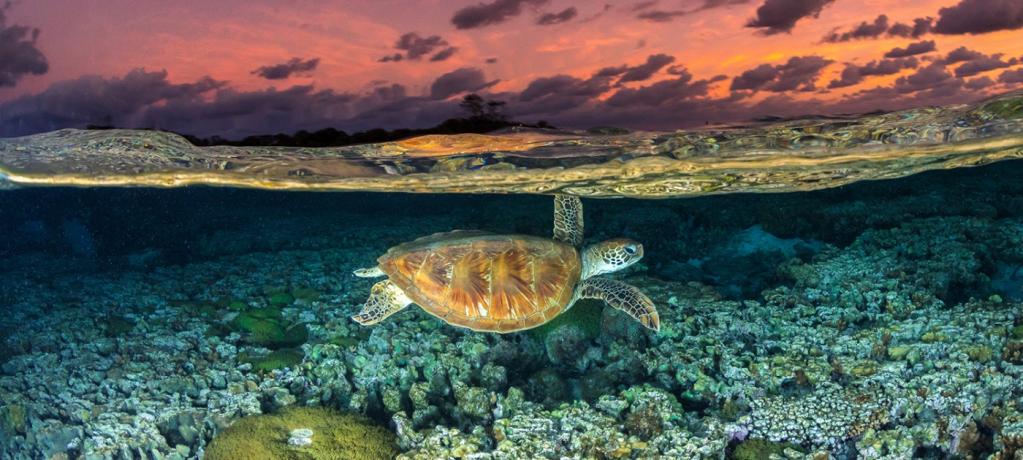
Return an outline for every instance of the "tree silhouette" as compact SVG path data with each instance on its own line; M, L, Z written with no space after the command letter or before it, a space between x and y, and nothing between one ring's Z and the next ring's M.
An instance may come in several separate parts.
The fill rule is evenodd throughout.
M489 122L503 122L507 120L506 115L502 113L502 109L506 106L507 102L496 100L487 100L475 93L465 95L459 105L459 106L470 115L470 119Z
M507 104L505 101L485 99L476 93L465 95L459 103L459 107L468 114L468 118L450 118L433 127L417 129L403 128L388 130L376 128L350 134L334 128L326 128L311 132L303 129L290 135L282 133L247 136L240 140L228 140L216 135L206 138L182 134L191 143L199 146L222 145L249 146L288 146L311 147L343 146L347 145L393 141L422 135L433 134L485 133L512 126L551 129L555 128L544 120L534 124L528 124L509 120L503 111ZM112 129L111 125L89 125L86 129Z
M475 93L465 95L459 105L459 106L469 114L471 118L482 118L485 112L484 110L485 102L483 98Z

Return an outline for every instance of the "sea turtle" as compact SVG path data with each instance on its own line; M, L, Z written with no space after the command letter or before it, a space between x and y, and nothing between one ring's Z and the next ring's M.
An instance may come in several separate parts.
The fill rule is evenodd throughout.
M637 288L619 281L597 276L623 269L639 261L644 256L642 244L626 239L614 239L579 249L583 236L582 204L578 197L557 194L555 198L554 239L520 235L502 235L476 231L455 231L427 236L392 248L377 260L378 266L356 270L354 274L360 277L389 277L373 286L369 297L360 312L351 319L365 326L375 324L413 303L449 324L477 331L507 333L529 329L543 324L571 308L577 300L585 298L601 299L611 306L625 312L648 328L659 331L659 316L652 301Z

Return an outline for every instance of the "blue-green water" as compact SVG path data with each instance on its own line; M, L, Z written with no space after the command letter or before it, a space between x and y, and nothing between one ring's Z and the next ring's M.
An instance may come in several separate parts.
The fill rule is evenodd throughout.
M376 280L352 277L351 270L369 266L390 247L432 233L458 229L550 236L551 197L265 192L213 188L155 189L25 189L0 192L0 360L0 458L195 458L218 450L220 458L385 458L397 452L408 459L627 458L882 458L1017 458L1023 450L1023 165L1016 161L807 193L734 195L672 200L584 200L587 243L627 236L645 245L643 261L614 277L641 288L657 304L662 324L657 334L600 302L583 302L546 327L505 335L478 333L447 325L413 306L370 328L351 322ZM286 409L315 405L362 416L388 433L351 443ZM279 414L283 424L262 441L273 455L247 447L223 457L230 426L245 416ZM286 444L296 428L313 429L312 447Z

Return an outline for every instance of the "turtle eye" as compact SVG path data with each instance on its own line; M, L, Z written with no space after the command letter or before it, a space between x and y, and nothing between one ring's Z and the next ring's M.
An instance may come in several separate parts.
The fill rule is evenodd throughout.
M637 250L635 246L633 245L627 245L623 248L627 254L632 255L636 254Z

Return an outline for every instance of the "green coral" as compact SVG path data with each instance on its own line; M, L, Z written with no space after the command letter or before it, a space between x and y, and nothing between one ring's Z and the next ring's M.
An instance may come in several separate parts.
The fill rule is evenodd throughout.
M306 301L306 302L318 300L322 294L320 292L314 289L310 288L303 288L299 287L301 288L296 288L291 291L291 295L296 299Z
M255 356L250 356L242 354L239 355L239 360L243 362L251 363L254 370L267 372L273 370L294 367L301 363L304 357L304 353L300 350L290 348L286 349L277 350L265 355Z
M348 336L335 336L329 340L329 343L333 344L346 349L357 345L361 342L360 338L356 337Z
M899 361L904 359L913 349L909 346L893 346L887 349L887 354L890 359Z
M182 307L191 314L195 316L207 317L211 317L215 316L217 312L217 308L215 305L207 304L187 304Z
M991 361L993 355L993 351L990 347L983 345L973 345L965 348L964 350L971 360L983 363Z
M341 459L360 460L394 459L399 453L393 433L361 416L336 412L325 408L305 407L287 408L279 413L253 416L242 418L226 429L217 434L206 447L204 459L209 460L257 459L298 460ZM297 429L310 429L313 433L311 445L299 447L288 445L289 433Z
M281 348L296 347L308 341L308 330L305 324L299 323L288 327L279 309L268 307L250 310L240 313L230 322L233 330L247 334L249 342L271 348Z
M776 455L781 456L786 448L794 447L793 445L785 443L779 443L773 442L763 439L749 439L736 446L730 458L734 460L769 460L772 455Z
M26 434L27 414L24 406L17 404L9 404L0 407L0 426L3 432Z
M270 295L268 301L270 305L279 307L284 306L290 305L294 302L294 298L291 294L284 292L278 292Z

